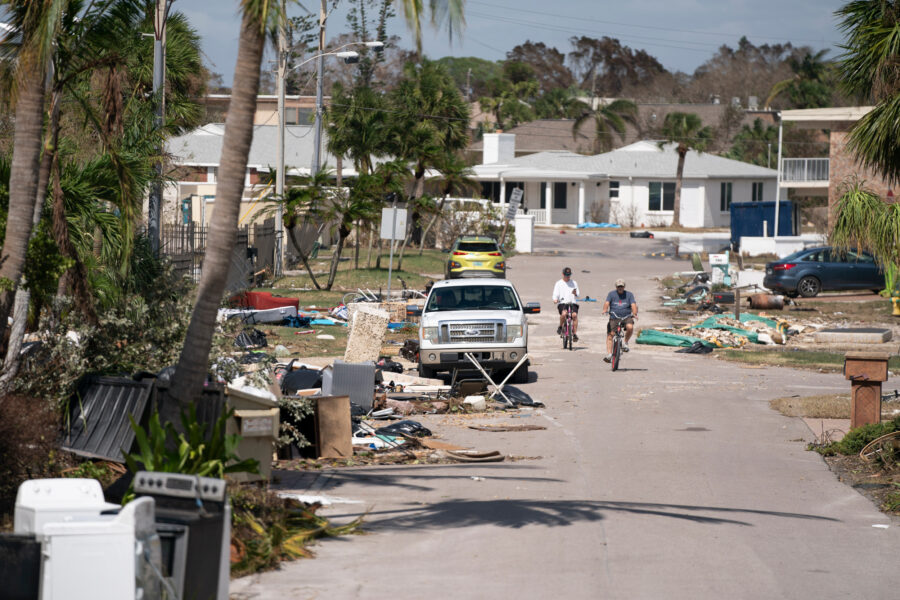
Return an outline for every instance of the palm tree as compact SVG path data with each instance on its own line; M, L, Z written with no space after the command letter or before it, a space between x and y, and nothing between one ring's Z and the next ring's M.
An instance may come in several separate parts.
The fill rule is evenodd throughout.
M275 20L284 18L276 0L241 0L242 16L232 94L225 127L216 205L210 226L209 239L196 301L170 393L183 403L200 397L208 370L208 363L217 312L226 284L232 254L236 239L239 212L253 131L253 120L259 86L260 68L267 32L272 31Z
M446 21L449 35L452 41L454 29L459 36L465 24L464 11L465 0L429 0L431 22L435 27ZM416 43L416 51L420 61L422 57L422 21L425 12L422 0L402 0L402 7L409 29L413 32Z
M829 64L822 60L828 52L827 48L814 54L807 51L799 61L795 56L789 59L789 65L794 74L793 76L774 84L765 103L765 109L769 109L773 100L782 93L787 92L791 101L796 108L818 108L826 106L830 103L831 92L824 80L829 71Z
M494 95L480 98L479 103L482 111L493 115L495 120L493 125L494 129L503 130L514 127L520 123L533 120L536 116L531 104L525 99L533 99L537 94L540 86L536 80L519 81L514 83L507 80L503 80L498 83Z
M0 298L0 338L4 337L13 303L15 290L21 278L28 243L32 229L39 181L34 175L39 171L42 140L46 76L53 48L63 15L66 2L62 0L4 0L1 5L5 6L13 29L9 34L19 35L22 39L15 50L14 92L16 104L13 153L10 171L9 194L9 205L5 238L0 256L0 281L5 282ZM11 40L3 39L4 46Z
M674 112L666 115L662 129L664 140L659 143L661 149L667 143L675 143L678 156L672 226L680 225L680 200L685 158L688 151L693 150L700 152L704 151L713 138L713 131L711 127L703 125L701 120L695 113L686 113Z
M452 194L466 193L478 188L478 182L470 178L475 172L468 166L460 155L453 153L448 153L441 157L435 165L435 169L441 174L441 198L434 215L422 234L419 246L419 255L422 255L425 242L430 230L438 221L442 215L447 198Z
M879 173L892 182L900 181L900 136L897 131L897 125L900 121L900 72L897 68L898 44L900 37L900 14L896 2L856 0L847 4L835 13L842 20L839 26L846 36L846 42L841 46L845 51L839 58L838 70L842 86L847 93L865 103L875 103L875 107L858 121L850 133L849 146L863 166Z
M898 295L897 285L900 273L900 204L889 204L858 181L852 181L844 190L834 209L835 218L829 240L833 246L846 250L859 248L871 252L884 270L885 282L885 293L889 296Z
M744 125L734 138L732 147L726 157L762 166L769 167L771 158L770 153L772 145L777 147L778 131L776 127L769 125L764 125L761 119L757 118L753 121L753 126Z
M337 156L347 156L353 161L357 174L372 174L374 157L383 156L387 136L389 132L383 97L367 87L357 87L349 92L338 82L332 88L332 102L326 113L328 141L328 149Z
M543 119L578 118L584 112L585 104L580 98L586 93L574 86L568 89L560 88L554 88L542 94L535 102L534 109L537 117Z
M595 125L594 149L596 153L606 152L612 150L614 146L613 138L614 134L624 141L627 123L636 124L637 112L636 104L628 100L618 99L608 104L602 103L595 108L585 107L587 109L574 121L572 131L573 139L577 139L580 128L589 120L593 120Z

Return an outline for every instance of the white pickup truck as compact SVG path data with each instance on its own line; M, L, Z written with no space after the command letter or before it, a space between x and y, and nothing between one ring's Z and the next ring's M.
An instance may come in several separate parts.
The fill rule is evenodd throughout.
M458 367L468 369L473 367L464 354L471 353L482 366L503 376L518 363L527 352L528 328L527 314L540 313L539 303L523 304L513 284L506 279L462 279L441 281L434 284L422 310L419 334L419 374L424 377L433 377L437 371L448 371ZM513 383L525 383L528 379L528 362L515 372L512 379Z

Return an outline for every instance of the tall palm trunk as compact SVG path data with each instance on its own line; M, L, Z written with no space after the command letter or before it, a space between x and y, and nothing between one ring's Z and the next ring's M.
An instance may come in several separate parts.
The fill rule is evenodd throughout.
M211 222L209 239L196 301L171 389L171 395L184 403L200 397L205 380L218 307L225 289L233 250L237 235L238 220L249 153L253 135L253 121L259 84L260 67L265 39L261 24L246 7L243 12L233 87L225 128L216 203Z
M23 284L16 289L13 313L13 321L11 329L2 372L0 376L0 397L8 393L10 383L17 373L20 363L20 352L23 345L24 337L27 321L27 315L30 304L30 292ZM47 134L40 165L38 176L38 182L33 212L31 237L33 237L41 218L48 187L52 163L58 142L60 94L58 90L53 93L51 101L49 130Z
M44 108L45 86L44 64L31 52L20 54L20 84L16 108L14 134L14 143L9 185L9 205L5 239L0 256L0 280L6 283L0 297L0 339L4 339L16 289L20 281L32 227L38 182L35 174L39 172ZM6 344L4 340L1 344L4 351Z
M680 210L682 182L685 158L688 148L679 145L677 150L678 154L678 159L676 175L675 189L673 209L673 219L672 226L677 228L680 224Z
M332 259L332 262L326 287L325 290L331 290L335 279L345 239L348 237L351 229L343 223L339 228L338 233L338 237Z

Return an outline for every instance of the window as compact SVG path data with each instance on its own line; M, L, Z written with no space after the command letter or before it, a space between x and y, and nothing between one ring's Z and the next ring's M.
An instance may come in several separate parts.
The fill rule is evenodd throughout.
M290 125L305 125L309 124L313 121L314 109L308 108L285 107L285 124Z
M547 182L541 182L540 201L540 209L545 209L546 207Z
M567 193L567 182L554 182L553 195L553 209L566 209L567 207L566 197Z
M763 201L763 182L752 182L752 194L751 201L755 202L759 202Z
M620 182L618 181L609 181L609 198L610 200L619 198Z
M720 187L720 212L727 212L730 210L730 206L732 202L732 182L721 182Z
M429 299L426 308L426 312L437 311L470 310L480 310L488 308L498 310L519 310L519 304L512 288L508 286L484 285L470 285L466 286L446 287L434 290Z
M674 211L675 182L649 182L649 202L648 211Z
M519 182L507 181L505 188L505 202L508 203L510 202L510 197L514 189L519 188L524 191L524 182Z
M461 252L473 253L477 253L500 252L496 242L466 242L460 241L456 249Z
M484 199L489 199L493 202L499 202L500 192L500 183L497 181L481 181L481 194Z

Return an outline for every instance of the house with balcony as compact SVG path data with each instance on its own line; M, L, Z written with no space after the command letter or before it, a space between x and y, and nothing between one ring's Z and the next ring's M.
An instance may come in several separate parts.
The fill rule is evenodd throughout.
M547 151L516 157L515 134L485 134L483 163L474 167L475 179L482 183L482 195L505 210L513 189L523 188L523 211L535 216L535 225L578 225L589 221L617 223L624 226L660 227L672 225L678 156L673 143L661 147L654 141L639 141L610 152L589 156L567 151ZM682 188L680 224L685 227L704 228L728 227L730 223L730 206L732 202L776 200L778 171L706 153L690 151L685 160Z
M829 227L833 218L833 207L840 197L842 186L854 177L864 180L867 186L888 201L896 201L891 186L878 174L861 166L847 147L849 133L856 122L870 111L873 107L836 107L813 109L784 110L780 113L782 123L791 123L800 129L824 130L829 132L829 158L783 158L781 168L781 186L793 190L800 196L827 196Z

